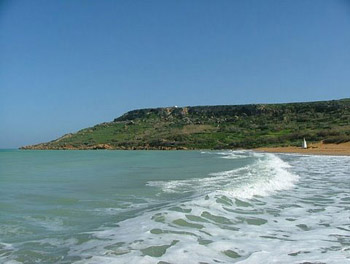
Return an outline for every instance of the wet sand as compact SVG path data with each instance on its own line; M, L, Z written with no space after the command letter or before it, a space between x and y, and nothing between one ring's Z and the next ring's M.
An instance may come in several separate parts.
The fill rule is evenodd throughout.
M307 149L303 149L300 147L289 146L287 147L266 147L254 149L258 151L277 153L298 153L302 154L319 155L350 155L350 142L345 142L347 143L333 144L328 144L318 143L310 144Z

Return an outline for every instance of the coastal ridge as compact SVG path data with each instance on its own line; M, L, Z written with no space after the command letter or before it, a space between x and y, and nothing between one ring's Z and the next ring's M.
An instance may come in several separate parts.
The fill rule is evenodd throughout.
M72 149L82 150L95 149L155 149L159 150L186 149L226 149L299 146L302 138L306 138L310 142L318 142L338 144L350 141L350 99L341 99L341 100L295 103L268 104L229 105L207 106L151 108L130 111L110 122L103 123L68 134L49 142L21 147L21 149L55 149L59 150Z

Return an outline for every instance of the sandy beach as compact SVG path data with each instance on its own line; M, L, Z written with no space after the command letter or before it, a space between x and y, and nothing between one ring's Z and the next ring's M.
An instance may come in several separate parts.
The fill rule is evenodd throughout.
M302 154L319 155L350 155L350 142L343 143L337 144L324 144L320 142L320 143L309 144L308 148L307 149L303 149L300 147L291 146L285 147L268 147L258 148L254 150L266 152L281 153L298 153Z

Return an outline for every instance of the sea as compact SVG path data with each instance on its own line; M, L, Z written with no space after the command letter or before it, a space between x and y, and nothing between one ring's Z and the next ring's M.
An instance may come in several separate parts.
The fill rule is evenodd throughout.
M272 154L249 151L63 151L0 150L0 263L12 264L25 263L72 263L81 264L128 263L153 263L157 264L178 263L296 263L301 264L350 263L350 156L320 156L289 154Z

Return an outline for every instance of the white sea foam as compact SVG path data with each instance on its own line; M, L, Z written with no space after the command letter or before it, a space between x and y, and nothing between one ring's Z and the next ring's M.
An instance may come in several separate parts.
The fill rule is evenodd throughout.
M202 180L192 179L184 181L158 182L153 185L166 192L176 192L187 188L194 183L199 189L211 185L217 186L213 190L205 195L183 203L175 203L165 208L136 217L120 223L118 228L99 231L93 233L95 239L88 243L80 245L76 252L81 255L83 251L89 259L85 259L77 263L158 263L162 261L170 263L263 263L348 263L350 258L349 216L340 204L350 205L349 190L343 185L338 183L350 178L346 167L337 160L332 161L309 157L294 159L292 167L278 156L270 154L256 154L256 162L242 168L213 174ZM324 172L331 173L333 184L324 180ZM331 166L337 164L336 173ZM304 176L299 180L298 173ZM327 195L330 188L333 192ZM309 170L314 167L312 174ZM221 184L228 181L226 185Z
M5 261L4 264L21 264L24 262L20 262L15 260L8 260L10 261Z
M298 176L289 171L290 165L286 162L282 160L277 156L273 154L269 154L251 153L250 151L249 155L254 155L256 159L255 162L250 165L231 170L214 173L212 173L205 178L196 178L184 180L160 181L154 181L148 182L148 186L157 187L161 188L163 192L172 193L181 193L187 191L198 191L198 189L203 192L215 191L219 191L226 195L239 198L250 199L255 195L262 196L266 196L276 191L292 188L298 179ZM216 153L219 155L225 155L225 153ZM234 152L226 152L230 155Z
M48 244L53 246L68 245L68 259L80 264L111 263L195 263L298 263L350 263L350 226L349 222L350 188L349 157L324 157L277 155L248 152L237 153L245 157L242 167L210 174L206 177L172 181L149 181L148 186L170 197L188 191L194 192L192 200L176 199L163 206L147 209L131 218L120 222L114 226L103 226L97 230L78 234L84 238L51 240L47 239L41 241L43 245ZM226 154L213 152L209 154L216 158L223 158ZM232 164L238 161L232 160Z
M289 171L290 165L275 155L271 154L266 154L266 158L257 160L254 164L243 168L239 171L247 180L238 185L230 187L224 189L223 193L232 197L250 199L256 196L266 196L278 191L292 188L298 180L299 176ZM221 175L227 175L237 173L234 171L230 171L226 172L222 172Z
M21 263L14 260L7 260L6 256L11 252L13 252L15 249L13 245L9 243L0 242L0 262L6 264L16 264Z
M228 159L240 159L249 157L249 154L253 153L250 151L226 151L224 152L219 152L216 154L221 155L221 158Z

